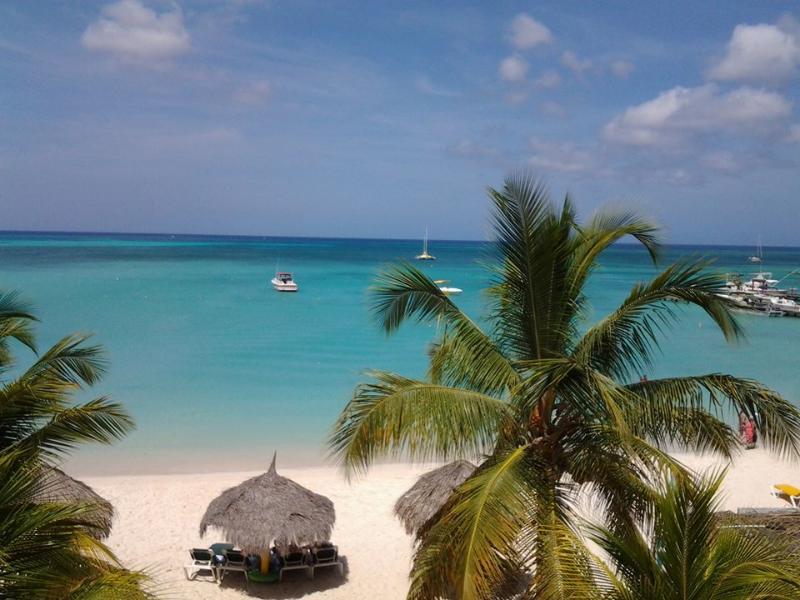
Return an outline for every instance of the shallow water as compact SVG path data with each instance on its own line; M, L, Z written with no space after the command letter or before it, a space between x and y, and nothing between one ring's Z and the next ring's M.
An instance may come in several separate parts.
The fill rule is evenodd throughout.
M36 305L42 347L73 331L91 331L108 350L112 366L96 391L123 401L136 418L138 430L114 447L82 449L70 467L79 472L104 473L239 470L262 468L276 449L283 464L320 463L328 430L365 370L378 367L417 377L425 372L426 347L435 332L432 326L409 326L388 339L370 318L367 288L382 265L418 254L420 241L301 239L95 234L6 234L0 234L0 288L19 290ZM697 311L689 311L669 336L649 377L721 371L760 379L799 403L800 389L796 353L800 345L800 319L740 316L748 334L745 344L728 345L710 321ZM421 265L434 278L448 279L465 291L456 301L475 317L481 316L488 273L481 263L487 259L487 245L476 242L433 242L429 249L439 260ZM607 253L587 288L594 320L613 309L634 283L653 275L645 252L634 246L618 246ZM668 247L665 260L688 255L714 256L718 270L749 273L755 270L744 261L753 248ZM800 266L800 249L767 248L764 268L780 278ZM294 272L301 289L298 294L275 294L268 283L276 267ZM20 349L21 365L30 358ZM792 276L783 285L799 285Z

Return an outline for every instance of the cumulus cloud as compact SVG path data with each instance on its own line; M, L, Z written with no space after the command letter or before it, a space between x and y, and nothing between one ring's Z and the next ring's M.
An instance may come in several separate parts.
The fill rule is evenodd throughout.
M800 64L800 38L796 21L790 18L784 18L777 25L763 24L749 25L741 24L736 26L727 47L726 53L720 61L711 68L709 74L712 79L727 81L762 82L773 83L787 80L795 75Z
M501 76L503 80L511 82L519 82L524 81L528 68L528 64L524 59L517 55L513 55L506 58L500 63L499 70Z
M255 81L241 87L234 92L233 98L236 103L248 106L260 106L265 104L271 93L271 87L268 81L261 80Z
M459 157L473 159L488 159L497 157L499 153L497 149L482 143L467 139L464 139L448 148L449 153Z
M619 143L643 146L665 146L677 144L694 135L709 132L764 132L771 131L792 114L792 104L778 93L747 87L743 87L722 93L714 83L692 88L676 87L660 94L656 98L629 108L606 125L603 132L607 140Z
M512 44L518 49L522 50L532 48L536 46L552 42L553 37L550 31L546 26L525 13L521 13L512 20L510 31L510 39Z
M635 67L632 63L624 60L616 60L611 62L609 68L612 74L616 77L622 79L626 79L633 71Z
M582 60L573 52L568 50L569 51L564 51L561 57L561 63L578 76L582 76L585 71L589 70L592 66L592 62L588 59Z
M558 72L553 70L549 70L544 72L540 77L536 79L534 83L538 86L543 88L552 89L558 87L561 83L561 77Z
M101 16L87 27L81 38L82 45L89 50L107 53L123 60L140 63L158 63L172 59L186 52L190 47L190 37L184 25L182 12L177 5L170 11L159 13L147 7L139 0L121 0L103 7Z
M596 169L596 161L591 153L571 142L557 141L546 141L534 137L529 140L529 144L534 153L528 160L529 164L537 169L545 171L555 171L569 173L578 173L590 171Z
M556 102L550 101L542 103L541 108L542 113L551 116L559 117L564 118L567 114L566 109L560 104Z
M728 174L734 174L739 172L744 168L742 162L732 153L728 151L716 151L707 154L701 158L702 165L715 171Z
M456 97L461 95L457 92L446 88L435 83L428 76L420 76L414 82L416 90L423 94L444 97Z

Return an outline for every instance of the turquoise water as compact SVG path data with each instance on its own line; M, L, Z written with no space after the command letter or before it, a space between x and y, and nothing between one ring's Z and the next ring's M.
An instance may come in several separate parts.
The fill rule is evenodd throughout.
M326 433L365 370L378 367L417 377L424 373L426 344L435 333L431 326L410 326L388 339L369 317L367 288L382 265L414 256L421 248L416 241L251 238L82 234L0 234L0 288L19 290L37 306L41 347L72 331L91 331L108 350L112 367L96 391L123 401L136 418L138 430L115 447L82 449L70 466L79 473L204 471L260 468L277 449L283 464L311 464L323 460ZM800 389L796 353L800 345L800 319L740 316L748 334L745 344L729 346L701 313L690 311L672 332L650 377L718 371L758 378L800 404ZM456 300L469 313L480 318L488 275L480 263L487 258L488 246L477 242L432 242L430 250L439 260L419 266L465 290ZM588 287L595 319L608 312L626 295L632 284L653 274L645 253L633 246L619 246L607 253ZM753 248L668 247L665 260L687 255L714 256L721 271L753 272L744 261ZM800 249L766 248L766 268L779 278L800 266ZM274 293L268 283L277 265L294 273L301 290L295 295ZM798 285L791 277L785 285Z

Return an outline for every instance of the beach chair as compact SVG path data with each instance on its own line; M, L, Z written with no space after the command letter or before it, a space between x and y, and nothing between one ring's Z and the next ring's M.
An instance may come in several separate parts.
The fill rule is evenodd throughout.
M302 551L294 551L287 554L283 559L283 563L279 575L279 582L282 581L282 577L285 571L298 570L305 569L310 579L313 578L313 568L310 564L306 552Z
M189 550L191 559L191 563L184 565L183 569L187 580L193 580L203 571L209 571L215 582L217 579L216 567L213 563L214 555L210 549L202 549L194 548Z
M326 567L338 567L340 576L344 574L343 565L338 556L338 547L334 545L326 545L318 547L312 547L311 549L313 570Z
M249 568L246 563L246 557L243 552L230 549L224 550L225 561L217 567L217 580L220 586L226 573L233 572L243 573L246 581L246 586L249 586L249 581L248 572Z
M800 488L798 488L788 484L774 484L771 490L771 494L776 497L787 497L791 503L795 508L800 508Z

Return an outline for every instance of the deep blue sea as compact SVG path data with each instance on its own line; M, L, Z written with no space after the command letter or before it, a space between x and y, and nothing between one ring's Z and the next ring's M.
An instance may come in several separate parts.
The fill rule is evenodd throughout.
M379 368L419 377L425 372L426 347L435 332L433 327L410 325L388 339L370 317L368 288L382 265L411 258L421 250L420 241L261 238L154 235L4 233L0 235L0 288L18 290L36 307L41 348L70 332L88 331L107 348L111 364L106 378L93 391L123 401L137 421L137 430L117 446L81 450L69 465L77 473L186 472L264 468L275 449L283 465L320 463L325 455L324 441L335 418L368 368ZM796 352L800 349L800 319L740 315L748 336L744 343L730 346L704 315L688 309L682 322L669 333L651 377L721 371L758 378L800 404L800 374ZM490 278L485 266L491 255L486 243L431 241L430 250L439 260L419 265L437 279L447 279L465 291L456 301L476 319L484 313L483 292ZM611 311L633 285L655 273L644 251L633 245L618 245L603 256L601 267L590 281L588 291L594 320ZM667 248L664 262L688 255L714 257L716 270L749 273L756 270L744 260L755 250L750 247L705 247L675 246ZM764 268L780 278L800 267L800 248L765 248ZM268 284L276 268L292 271L301 288L299 294L278 294ZM20 367L34 358L20 348ZM793 275L782 286L800 286Z

